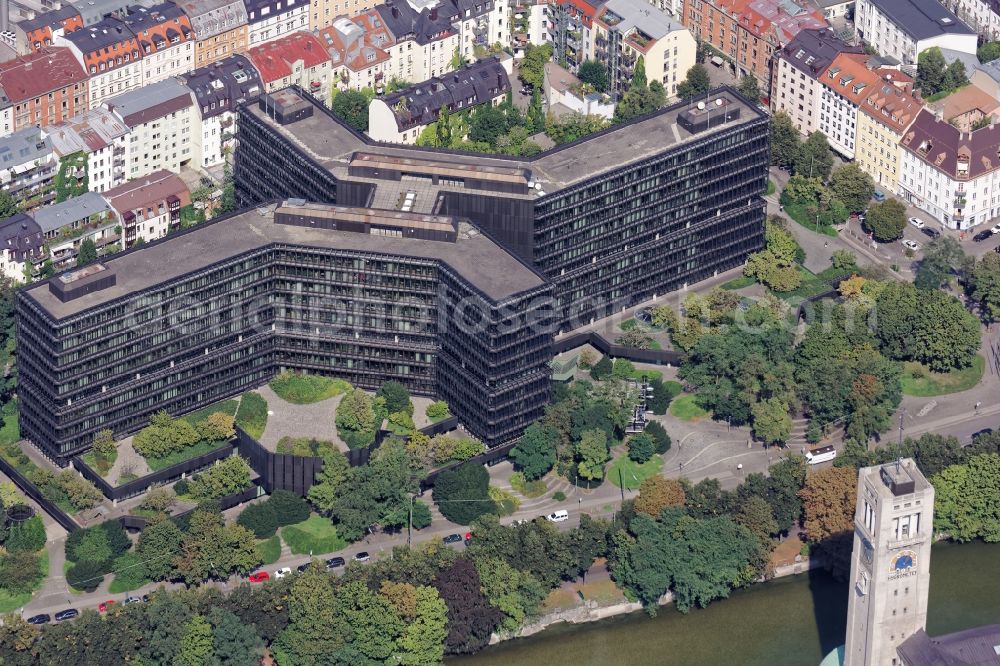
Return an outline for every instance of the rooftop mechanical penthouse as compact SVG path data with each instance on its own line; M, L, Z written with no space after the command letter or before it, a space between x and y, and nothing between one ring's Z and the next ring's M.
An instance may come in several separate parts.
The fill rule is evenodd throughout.
M374 388L390 378L402 381L413 393L441 396L471 432L492 446L514 439L541 413L547 399L553 318L551 286L540 274L464 220L454 216L353 208L292 200L240 212L20 290L17 295L21 422L22 434L59 462L90 447L96 431L109 427L118 435L140 429L159 408L179 415L265 383L280 369L298 369L344 377L360 387Z
M677 104L640 119L524 159L374 143L349 128L300 89L286 89L239 109L240 138L235 165L237 196L243 204L290 196L344 205L464 217L491 234L502 245L535 266L554 283L560 333L742 264L748 254L762 248L769 149L767 117L732 89L723 87L696 101Z

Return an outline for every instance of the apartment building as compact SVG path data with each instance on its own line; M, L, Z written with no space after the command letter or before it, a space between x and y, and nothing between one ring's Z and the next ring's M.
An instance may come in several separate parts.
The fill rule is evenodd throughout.
M129 129L129 147L127 152L128 178L133 179L144 177L159 170L167 169L176 173L184 166L196 166L201 164L201 156L197 154L198 144L195 135L200 134L199 119L193 94L189 88L178 80L171 78L110 99L106 105Z
M179 7L169 2L147 8L142 6L130 6L128 15L122 20L128 29L135 35L141 52L142 80L144 85L155 83L194 69L195 34L188 18Z
M924 108L906 131L901 143L899 190L907 202L923 210L950 229L967 230L981 225L986 226L1000 214L1000 163L996 148L1000 143L1000 127L994 123L967 132L949 123L940 113Z
M1000 4L995 0L944 0L942 4L957 15L961 20L986 41L997 41L1000 37Z
M855 15L856 30L858 37L881 55L891 57L908 67L911 74L915 71L918 55L927 48L936 47L972 54L977 52L977 34L937 0L857 0Z
M134 179L107 192L103 196L114 210L122 230L123 248L131 247L139 240L149 242L166 236L168 232L180 228L180 210L191 203L190 194L187 187L178 175L165 170L159 170L140 178Z
M544 45L552 40L549 31L549 5L548 0L515 0L511 9L512 20L511 25L511 45L515 59L522 59L528 45Z
M22 210L29 211L47 204L55 199L55 177L58 170L59 163L47 131L39 128L30 127L13 133L9 136L0 138L0 187L9 192Z
M10 23L10 27L14 33L14 47L17 53L24 55L44 48L54 44L54 38L83 27L83 20L78 10L72 4L64 4L62 7L41 13L32 18L27 18Z
M260 45L296 31L309 29L309 0L244 0L248 25L248 48Z
M822 74L820 80L823 86L820 103L819 131L826 136L832 149L848 160L854 159L857 129L858 110L864 100L880 82L879 74L869 69L869 56L865 54L843 53L835 57L828 68Z
M177 3L187 16L196 37L193 69L201 68L231 55L244 53L248 47L248 29L246 8L242 0L183 0Z
M856 54L863 53L863 48L845 43L831 29L806 29L801 31L775 55L774 75L770 92L771 107L774 112L785 111L804 137L820 129L821 102L823 95L822 74L840 53Z
M137 38L119 18L111 17L94 24L54 38L55 45L68 47L89 75L88 89L90 98L89 108L99 108L108 98L139 88L144 84L142 58Z
M404 0L391 0L368 13L366 22L376 28L374 14L378 15L387 32L392 36L392 43L385 48L391 59L391 75L408 82L424 81L452 70L456 52L460 49L461 39L460 32L441 12L439 6L423 7L419 10Z
M437 120L443 107L451 113L456 113L485 104L497 105L505 99L510 87L508 75L498 57L491 57L441 77L436 77L399 91L374 99L369 106L369 136L376 141L413 144L426 127Z
M258 72L244 55L232 55L182 76L186 84L194 93L201 131L194 134L194 152L201 156L201 168L217 167L224 163L227 155L234 149L237 131L236 118L236 109L239 104L256 100L264 89Z
M855 157L859 166L872 177L876 185L881 191L894 194L899 194L900 144L907 130L921 109L921 102L912 95L912 80L899 72L883 72L877 88L865 99L859 108Z
M299 86L329 104L333 79L333 69L331 60L323 43L313 33L297 32L249 49L247 56L260 75L260 80L266 92L272 92L294 85Z
M45 47L30 54L0 63L0 90L12 108L10 124L3 127L4 135L29 127L46 126L63 121L88 108L88 76L69 49L58 47Z
M374 0L310 0L309 29L316 32L333 25L337 19L347 17L354 17L375 7L379 3Z
M105 107L86 111L50 128L49 136L56 154L61 158L80 153L87 155L87 173L89 190L93 192L102 193L128 181L128 163L131 146L129 127L117 116Z
M0 222L0 274L7 278L17 281L24 281L27 273L33 272L35 266L43 260L45 254L44 241L40 228L29 215L20 212L14 216Z
M386 29L378 13L370 10L351 19L340 17L331 26L322 28L317 35L323 44L331 63L334 85L340 90L371 88L379 95L384 91L385 84L392 75L393 60L387 50L395 46L395 39Z
M31 216L41 230L48 248L49 258L57 271L74 266L82 243L86 240L92 241L100 252L114 246L120 241L119 220L109 203L100 195L94 192L87 192L79 196L38 209Z
M609 91L614 101L623 95L631 83L635 64L639 58L643 57L647 81L658 80L662 83L668 97L676 97L678 84L685 79L688 71L697 61L697 44L692 34L665 12L643 0L608 0L598 11L594 21L595 59L608 67Z
M553 46L553 58L556 62L565 64L570 71L576 73L582 61L595 58L594 19L603 4L603 0L556 0L549 4L549 18L548 33L551 37Z

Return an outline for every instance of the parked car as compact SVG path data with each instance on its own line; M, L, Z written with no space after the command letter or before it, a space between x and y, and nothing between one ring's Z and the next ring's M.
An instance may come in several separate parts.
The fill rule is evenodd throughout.
M63 621L75 618L79 615L79 611L75 608L71 608L61 611L57 612L54 617L56 621Z
M133 596L129 596L123 602L125 605L137 603L142 603L144 600L141 598Z
M920 249L920 245L914 241L908 239L902 240L902 245L907 249L915 252Z
M108 600L99 604L98 609L100 613L104 613L111 609L117 602L114 600Z
M47 614L39 614L30 617L26 620L28 624L35 625L41 625L49 623L51 620L51 616Z
M270 576L266 571L258 571L256 572L252 572L248 577L248 581L252 583L261 583L269 580Z
M986 428L973 433L971 439L974 440L981 436L989 435L993 433L993 428Z
M1000 223L995 224L990 230L991 234L996 234L1000 233Z
M885 201L886 197L885 193L881 191L877 190L873 193L873 199L877 202L881 202Z
M923 229L925 226L925 222L918 218L914 217L910 217L908 220L909 224L913 226L918 229Z
M445 544L457 543L462 541L462 536L459 534L450 534L442 538Z
M302 573L306 571L309 567L311 563L312 562L307 562L300 565L296 569L298 573Z
M980 242L992 237L993 233L991 229L987 229L979 232L972 237L975 242Z
M805 456L808 464L812 465L833 460L837 455L836 449L832 446L826 446L822 447L814 448L806 452Z
M558 510L546 516L546 519L554 523L562 522L568 520L569 516L568 511L564 510Z
M360 562L364 562L370 560L370 554L366 551L362 551L354 554L354 560Z
M283 567L275 570L274 574L275 578L280 579L292 573L291 567Z
M328 570L331 569L342 567L345 565L345 559L342 557L333 557L326 560L326 566Z
M921 232L932 239L939 237L941 234L941 232L937 230L930 227L925 227L920 229Z

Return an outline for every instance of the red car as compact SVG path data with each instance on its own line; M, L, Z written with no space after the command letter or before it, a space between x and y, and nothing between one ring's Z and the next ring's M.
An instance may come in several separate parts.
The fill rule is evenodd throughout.
M270 579L270 575L265 571L252 572L248 577L248 580L252 583L261 583Z
M99 604L98 609L100 613L104 613L110 609L114 605L117 603L115 600L108 600Z
M473 532L467 532L464 537L464 541L467 546L471 540L473 536Z

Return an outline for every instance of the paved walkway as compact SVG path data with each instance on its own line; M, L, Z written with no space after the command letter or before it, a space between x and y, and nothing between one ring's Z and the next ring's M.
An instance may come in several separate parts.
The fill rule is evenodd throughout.
M348 448L337 435L335 421L336 408L345 395L342 394L316 403L301 405L288 402L280 398L269 386L265 385L256 390L268 402L268 421L260 442L265 447L272 451L276 450L278 441L284 436L295 437L306 437L318 440L335 442L345 452Z

